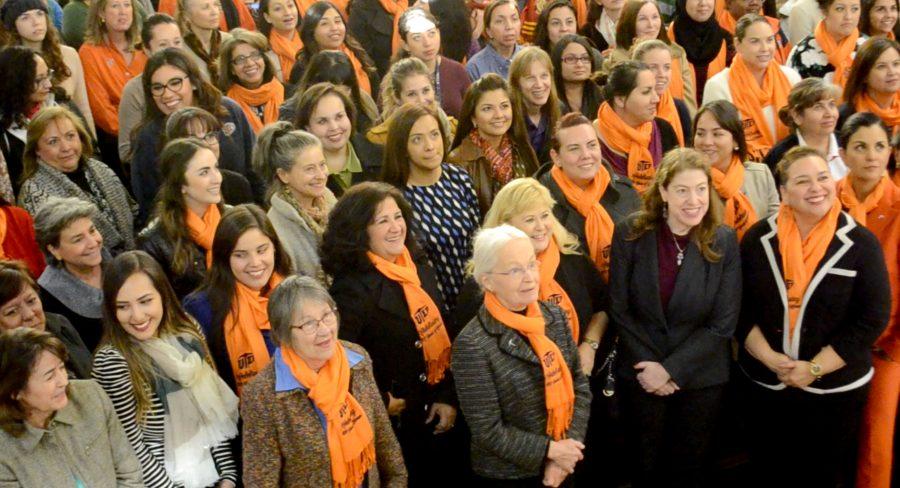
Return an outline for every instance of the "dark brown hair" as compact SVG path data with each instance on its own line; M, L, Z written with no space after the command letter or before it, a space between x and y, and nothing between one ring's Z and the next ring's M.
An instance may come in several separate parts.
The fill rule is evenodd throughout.
M870 18L872 8L874 7L877 0L861 0L861 14L859 22L859 32L868 36L873 36L873 27ZM896 39L900 38L900 20L897 21L894 26L893 32ZM895 5L896 5L900 11L900 0L893 0Z
M561 130L582 125L588 125L593 128L591 121L585 116L579 112L571 112L562 116L556 124L551 137L551 148L555 151L559 152L561 145L559 138L559 133Z
M787 126L795 130L797 129L797 125L794 119L793 115L802 115L802 112L824 99L833 99L837 105L840 95L840 89L836 86L817 77L810 77L802 80L793 86L788 96L787 104L779 109L778 114L779 119Z
M30 328L21 327L13 330L0 333L0 429L14 437L21 437L26 431L24 422L28 415L20 402L14 397L26 388L37 361L42 352L49 352L65 363L69 358L65 345L50 333Z
M324 15L330 10L335 10L341 17L343 24L347 27L347 21L343 13L331 2L320 0L311 5L306 12L300 12L303 18L300 31L303 48L297 53L297 60L302 65L307 65L312 56L322 51L315 38L315 30ZM351 34L349 28L346 27L344 44L357 58L373 83L377 74L374 63L363 47Z
M406 184L409 177L411 163L408 150L408 142L411 129L420 118L430 116L435 120L439 129L444 148L442 156L445 160L448 151L447 138L444 127L441 123L437 112L432 107L423 105L407 103L396 110L390 119L384 153L381 180L402 189Z
M851 67L850 72L845 84L843 93L844 101L852 105L857 97L863 93L868 89L867 82L867 78L881 55L892 48L900 54L900 45L897 41L882 37L874 37L867 40L858 50Z
M657 39L670 46L671 42L668 36L663 17L656 2L649 0L628 0L624 6L617 22L615 36L617 48L630 50L635 43L636 33L636 23L638 15L643 6L648 3L654 5L660 15L660 21L661 23Z
M534 35L533 45L549 53L552 47L550 44L549 33L549 15L555 10L561 8L567 8L572 11L573 16L576 15L576 11L570 0L552 0L542 10L537 20Z
M345 111L351 122L351 138L355 131L356 125L357 110L353 102L350 97L349 91L346 87L326 82L322 82L309 87L300 97L297 104L297 108L293 123L296 128L306 130L310 123L313 113L320 102L325 97L331 95L336 96L341 100L344 105Z
M806 157L816 157L825 162L824 156L817 150L808 146L795 146L788 151L776 165L776 179L780 182L780 186L785 186L788 180L787 176L790 168L794 163Z
M703 114L708 113L712 116L720 126L731 134L738 149L734 151L743 163L747 158L748 152L748 147L739 112L735 105L726 100L717 100L704 105L699 109L692 122L693 132L691 136L692 144L696 136L697 128L697 124Z
M23 292L26 286L38 292L38 287L35 281L30 274L29 268L22 261L14 261L0 260L0 308Z

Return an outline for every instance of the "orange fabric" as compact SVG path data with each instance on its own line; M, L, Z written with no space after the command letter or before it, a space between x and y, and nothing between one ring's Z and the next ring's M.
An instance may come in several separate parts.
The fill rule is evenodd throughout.
M891 199L892 194L896 189L886 174L866 197L861 203L858 199L853 188L853 184L855 180L853 173L851 172L837 184L838 193L841 203L851 216L862 226L867 226L867 215L878 206L882 204L886 191L889 194L887 200Z
M838 218L842 210L839 201L835 199L834 205L824 217L814 226L805 239L801 239L800 232L794 217L793 209L786 204L782 204L777 217L777 230L785 283L790 285L787 288L787 296L790 332L792 338L805 292L836 231Z
M220 210L217 205L210 204L202 218L189 209L185 210L185 223L189 230L192 240L206 251L206 259L207 269L210 269L212 264L212 250L213 242L216 230L221 218Z
M604 281L608 281L609 266L609 257L614 224L608 213L599 202L609 185L611 178L606 168L601 165L597 173L587 188L582 189L568 178L558 166L554 165L551 170L551 176L563 192L567 200L585 219L585 233L591 259L603 277Z
M774 111L786 105L791 86L790 82L778 64L771 61L766 68L761 87L758 83L740 54L734 57L728 77L728 84L734 103L741 115L750 159L757 161L763 161L766 155L775 143L789 135L789 128L782 123L779 117L775 116L775 128L770 127L763 110L765 106L772 106Z
M609 147L622 154L628 154L627 175L634 185L635 189L642 194L649 188L656 172L652 155L649 149L653 127L652 122L646 122L635 128L628 126L607 102L603 102L598 111L597 123L600 132Z
M709 65L706 78L707 80L711 78L723 70L727 67L727 51L726 42L722 41L722 46L718 54Z
M242 0L232 0L235 6L239 17L239 27L252 31L256 31L256 24L253 18L253 14ZM177 8L177 0L160 0L156 11L159 13L165 13L175 17ZM219 30L225 32L229 31L225 15L220 10L219 23Z
M332 356L318 372L310 368L302 358L289 347L281 348L282 358L297 381L308 389L308 397L324 415L327 423L326 434L334 488L357 488L361 485L367 472L374 464L376 459L374 437L374 432L365 411L350 391L351 371L343 345L335 339L334 352Z
M495 319L526 337L539 360L544 376L544 392L548 418L546 432L555 440L563 439L571 423L574 411L574 385L571 373L558 346L545 335L545 321L536 301L527 306L525 317L504 307L493 293L486 291L484 295L484 305L489 314Z
M364 68L361 62L352 51L346 45L342 45L340 50L347 55L354 69L360 88L372 96L372 89L368 74Z
M296 54L304 47L299 32L294 31L292 39L285 38L274 29L270 32L269 40L272 50L278 57L281 67L283 75L286 79L290 77L291 71L296 61Z
M572 0L572 4L574 5L575 9L576 17L576 21L579 31L587 24L588 20L588 9L586 0Z
M236 101L241 107L255 133L259 133L264 126L278 121L279 109L284 101L284 85L274 77L270 81L255 89L249 89L237 83L232 84L226 95ZM262 121L257 115L253 107L264 105Z
M860 488L891 488L895 426L898 409L898 397L900 397L900 364L897 360L887 361L875 356L873 357L874 375L871 381L868 401L863 412L860 433L860 444L856 486Z
M822 50L827 56L829 64L835 68L833 83L839 87L843 88L851 67L853 61L852 54L854 53L859 36L859 32L857 28L848 36L839 43L827 32L823 21L819 21L814 31L814 35L815 39Z
M238 395L244 386L262 370L271 360L261 331L271 329L267 312L268 297L263 295L260 291L252 290L236 280L235 285L235 294L230 312L225 318L223 325L227 351L229 355ZM282 277L273 272L267 287L270 292L282 281Z
M660 97L657 107L657 117L665 120L674 128L680 146L685 147L683 128L674 99L669 88L664 92Z
M349 0L329 0L340 12L344 19L348 18L348 12L347 7L349 3ZM295 0L297 4L301 17L305 19L307 10L318 0Z
M7 230L7 221L5 212L0 212L0 244L4 243L6 238ZM8 258L5 253L2 245L0 245L0 260L4 260Z
M396 53L399 49L401 40L399 32L399 20L401 16L409 7L407 0L378 0L380 4L385 11L393 16L393 32L391 45L392 49L392 53Z
M439 309L427 292L422 288L415 264L408 250L404 248L403 254L399 256L395 262L391 262L371 252L367 252L368 258L379 272L389 279L396 282L402 287L407 303L411 319L415 326L421 342L426 366L428 384L435 385L442 380L449 365L451 352L451 345L447 331Z
M853 102L857 112L870 112L881 118L893 133L900 124L900 93L895 92L891 100L890 108L884 109L880 107L864 90Z
M768 16L764 16L770 25L775 36L776 44L774 58L777 63L783 65L787 60L788 55L791 49L791 45L788 41L783 45L778 45L782 37L778 35L780 30L780 20ZM725 30L734 36L736 29L736 21L728 10L722 10L717 16L718 24Z
M125 60L119 51L111 44L105 43L101 45L88 43L83 43L79 50L79 55L84 71L85 86L90 87L87 93L91 110L96 126L108 134L118 134L119 125L118 116L118 109L125 84L132 78L141 74L148 58L141 49L134 49L131 62L126 64Z
M551 236L548 247L536 257L540 264L539 298L542 301L546 301L560 306L566 314L574 342L579 344L580 327L579 320L573 303L567 293L555 279L555 275L560 263L560 252L555 237Z
M714 186L718 194L725 200L724 223L736 231L738 239L742 239L744 233L759 219L749 198L741 191L745 174L745 168L740 158L734 155L725 173L714 167L710 167Z
M670 83L669 84L668 90L673 98L684 100L685 99L684 90L684 84L685 82L682 76L681 63L680 58L673 56L672 59Z

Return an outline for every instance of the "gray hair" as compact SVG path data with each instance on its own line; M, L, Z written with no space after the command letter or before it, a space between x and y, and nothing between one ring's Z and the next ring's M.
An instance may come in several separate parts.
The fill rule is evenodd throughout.
M503 248L510 242L519 239L529 240L528 236L521 230L509 224L502 224L498 226L480 230L473 239L473 253L469 268L476 282L482 287L482 278L493 270L497 263Z
M287 278L278 285L269 297L267 311L273 337L276 342L283 346L289 346L291 342L291 331L295 314L305 302L323 302L336 309L336 303L321 283L312 277L298 275L294 275Z
M286 172L291 170L297 161L297 155L308 148L313 147L321 147L321 143L317 137L306 131L295 129L290 122L280 121L267 126L258 134L257 143L253 150L252 159L252 166L257 173L263 176L270 186L270 195L279 192L284 185L276 174L279 169Z
M48 250L48 246L58 247L62 232L70 225L79 219L86 218L92 219L97 215L98 209L93 203L74 197L63 198L59 197L51 197L38 208L34 216L34 224L36 239L42 251L50 264L55 265L60 264Z

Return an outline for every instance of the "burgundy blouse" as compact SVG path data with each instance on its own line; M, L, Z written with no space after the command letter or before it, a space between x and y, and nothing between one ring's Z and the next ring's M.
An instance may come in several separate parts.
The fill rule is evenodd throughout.
M690 235L675 236L665 222L661 222L658 227L657 235L658 239L657 246L659 270L659 281L660 297L664 314L674 291L675 284L680 267L677 262L678 246L685 252L690 244Z

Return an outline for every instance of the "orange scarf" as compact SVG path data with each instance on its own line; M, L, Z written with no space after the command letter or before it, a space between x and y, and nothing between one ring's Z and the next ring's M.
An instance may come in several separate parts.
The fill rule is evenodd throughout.
M255 291L236 281L235 290L231 311L225 318L223 325L227 350L229 355L237 389L239 395L243 387L269 363L270 357L261 331L270 329L267 311L268 297L262 295L260 291ZM269 291L273 290L282 280L281 276L273 272L268 284Z
M399 21L402 14L409 8L406 0L378 0L380 4L388 14L393 15L393 32L391 44L392 54L397 52L400 46Z
M367 252L367 256L377 270L385 276L401 285L407 302L411 320L415 324L422 346L426 367L428 384L435 385L442 380L449 365L451 350L451 344L439 309L427 292L422 288L415 264L408 250L404 246L404 251L395 262L391 262L371 252Z
M545 335L545 321L536 301L528 305L525 316L511 311L502 305L492 292L484 292L484 306L489 314L504 325L526 336L543 369L545 401L547 410L547 433L555 440L563 439L571 423L574 411L574 385L571 373L558 346Z
M744 233L759 219L750 200L741 190L744 181L745 167L738 156L734 155L725 173L714 167L710 167L714 186L718 194L725 200L724 223L736 231L738 239L742 239Z
M554 278L560 263L560 254L558 245L555 237L551 236L548 247L536 257L540 263L539 299L558 305L566 313L574 342L579 343L580 326L574 305L567 293Z
M220 211L217 205L211 203L202 218L189 209L185 210L185 221L191 236L192 240L206 251L206 259L207 269L210 269L212 264L212 247L215 233L221 217Z
M606 168L602 165L588 187L583 190L570 180L558 166L554 165L551 170L551 176L560 188L568 201L585 219L585 234L591 259L603 277L604 281L608 281L609 265L609 255L614 224L608 213L599 202L610 184L611 178Z
M3 247L3 243L5 242L7 231L7 220L5 212L0 211L0 259L7 259Z
M368 72L363 67L361 62L352 51L345 44L341 46L341 51L348 56L355 72L360 89L361 89L372 96L372 90Z
M852 54L854 53L859 36L859 32L857 28L848 36L839 43L826 31L824 21L820 21L816 27L814 33L815 39L822 50L827 56L828 61L835 69L833 83L839 87L843 88L851 66L853 61Z
M763 107L772 106L774 111L787 104L787 98L791 90L791 84L777 63L771 60L765 70L762 86L758 84L740 54L734 57L728 79L728 85L735 105L743 117L749 155L752 160L761 161L776 142L786 137L789 133L789 128L782 123L779 117L775 117L774 137L766 117L763 112ZM752 120L755 126L755 130L746 125L746 119Z
M787 297L790 332L792 338L806 290L835 233L841 209L840 202L836 199L832 208L815 226L805 238L801 240L800 232L795 220L793 210L789 205L782 204L777 217L777 232L783 268L784 281L787 287Z
M299 32L293 32L293 38L289 39L280 34L274 29L272 29L269 38L272 51L276 54L279 60L284 78L288 79L296 60L296 55L303 47L303 43L301 38Z
M841 203L851 216L862 226L867 226L867 214L878 207L884 196L893 184L886 173L881 179L876 186L861 203L858 199L852 185L855 179L851 172L843 179L838 182L837 189L838 195Z
M854 104L857 112L870 112L876 115L893 131L900 125L900 93L895 93L892 98L889 108L884 109L879 105L869 96L867 92L863 91L855 100Z
M649 149L653 128L653 122L646 122L635 128L628 126L613 109L608 102L603 102L598 112L597 124L604 141L609 147L622 154L628 154L627 175L634 185L635 189L641 194L649 188L656 172L652 154Z
M274 77L270 81L255 89L249 89L235 82L228 91L226 95L236 101L241 107L255 133L259 132L264 126L278 121L279 109L284 100L284 86ZM264 105L263 121L258 117L252 107L256 107Z
M351 371L343 345L336 340L333 355L318 372L313 371L290 347L281 348L282 358L297 381L308 388L308 397L324 415L327 423L326 434L334 488L356 488L361 485L367 472L375 463L375 453L374 432L365 411L350 391Z
M674 128L680 146L684 147L684 137L683 128L675 102L675 100L671 93L670 89L667 88L664 93L660 96L660 100L657 107L657 117L658 117L668 122Z

